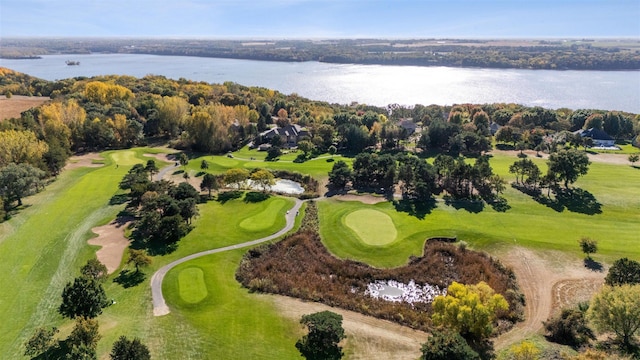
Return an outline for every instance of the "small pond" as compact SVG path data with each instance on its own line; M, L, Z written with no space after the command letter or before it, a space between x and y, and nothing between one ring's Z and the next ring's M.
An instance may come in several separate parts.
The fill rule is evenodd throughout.
M274 183L276 184L271 187L271 191L280 193L293 194L301 194L304 192L304 188L297 182L291 180L285 179L279 179Z

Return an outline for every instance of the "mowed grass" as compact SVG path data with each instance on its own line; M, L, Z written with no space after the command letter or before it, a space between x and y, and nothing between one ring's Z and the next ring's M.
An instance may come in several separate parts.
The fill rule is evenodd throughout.
M249 149L245 147L232 154L232 158L225 155L211 155L199 156L189 160L187 169L196 174L201 171L200 167L202 160L206 160L209 164L208 172L217 173L221 173L232 168L244 168L248 169L261 168L283 170L288 170L311 175L317 178L326 177L328 172L332 169L334 162L341 160L351 164L353 159L336 154L332 156L328 154L323 154L315 158L306 161L302 163L296 163L292 161L302 152L291 152L280 157L278 161L265 161L267 153Z
M60 336L67 336L72 327L72 322L61 317L57 312L64 284L79 275L79 268L94 254L97 247L89 246L85 241L93 236L90 228L112 221L125 205L109 206L109 199L119 192L118 184L131 165L149 160L144 154L154 153L156 149L139 148L105 153L105 166L98 168L80 168L65 172L42 193L25 199L25 209L9 221L0 224L0 285L3 290L0 296L0 314L4 320L0 326L0 350L5 358L20 358L24 351L23 344L37 326L56 326L62 329ZM152 265L142 270L148 276L142 284L126 289L114 282L121 269L110 276L104 284L108 298L114 300L115 304L105 308L103 314L98 317L102 338L98 345L98 354L102 359L108 354L114 341L121 335L140 337L150 347L154 357L170 359L194 359L209 358L202 353L214 353L215 346L207 341L207 334L195 328L187 321L180 320L181 315L176 313L169 317L153 317L149 287L149 275L168 262L195 252L237 243L268 235L284 226L284 212L293 204L293 200L275 197L257 204L248 204L239 199L222 204L213 201L199 206L201 215L195 220L196 227L180 244L179 249L170 255L154 257ZM264 212L271 206L277 213L262 230L247 231L238 225L245 219ZM191 274L184 282L190 289L182 291L192 302L203 296L204 286L197 284L197 275ZM228 353L241 354L246 343L239 347L226 347ZM236 282L232 273L227 281ZM236 263L228 269L235 272Z
M273 226L276 222L278 218L281 218L282 211L287 203L283 198L277 198L272 201L259 213L245 219L239 224L242 229L252 232L265 230Z
M2 224L0 239L0 287L2 291L0 298L0 315L3 320L0 326L0 352L8 358L18 358L22 355L24 342L37 326L56 326L64 322L57 312L60 301L60 295L65 284L79 274L79 268L94 252L85 241L92 236L90 229L113 219L123 206L109 206L109 199L118 192L118 183L129 168L123 165L116 169L111 158L112 151L105 154L105 166L98 168L80 168L63 172L56 181L43 192L24 200L27 207L10 220ZM133 150L126 157L128 163L133 163L137 153ZM138 156L137 161L144 161Z
M300 355L294 344L302 335L302 329L297 322L281 318L268 298L250 293L235 280L235 271L246 249L227 252L211 255L188 262L177 267L168 273L163 284L164 296L173 311L165 317L186 323L199 334L200 343L197 338L195 343L200 344L199 359L299 359ZM184 270L196 267L202 269L208 296L196 304L184 300L180 275Z
M178 277L178 285L180 297L185 303L196 304L206 298L208 291L204 282L204 273L202 269L198 267L189 267L180 271Z
M351 212L344 217L344 224L348 227L358 236L360 240L369 245L385 245L391 243L396 240L397 232L394 224L390 217L384 212L372 209L362 209Z
M493 250L513 245L518 245L540 250L548 249L565 251L582 257L577 241L582 237L590 237L598 241L598 252L594 256L596 260L611 262L618 258L625 257L640 260L640 240L637 233L640 228L640 171L629 166L593 163L588 174L573 185L591 193L601 205L601 213L591 215L564 210L560 212L537 202L527 195L508 187L504 195L511 208L505 212L497 212L487 205L479 212L464 209L463 204L458 204L458 209L441 201L437 202L437 207L420 219L396 210L390 202L373 205L365 205L359 202L345 202L330 200L318 202L320 213L320 229L323 240L331 252L340 257L364 261L375 266L387 267L398 266L406 263L411 255L421 256L425 238L442 236L457 237L477 249ZM344 220L350 213L366 208L384 212L390 216L398 232L397 241L385 246L368 246L354 236L350 229L344 225ZM504 155L496 155L490 160L495 172L511 182L514 178L507 169L517 158ZM547 167L542 160L533 159L545 172Z

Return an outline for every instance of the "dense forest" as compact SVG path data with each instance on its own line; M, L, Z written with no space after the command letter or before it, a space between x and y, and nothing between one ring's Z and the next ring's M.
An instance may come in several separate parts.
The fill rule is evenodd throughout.
M77 39L3 39L3 46L0 50L0 57L11 58L26 58L49 54L84 54L97 52L192 56L279 61L315 61L335 63L462 67L579 70L640 70L640 43L636 40L496 40L471 40L449 39L400 40L358 39L246 41L193 39L168 40L132 39Z

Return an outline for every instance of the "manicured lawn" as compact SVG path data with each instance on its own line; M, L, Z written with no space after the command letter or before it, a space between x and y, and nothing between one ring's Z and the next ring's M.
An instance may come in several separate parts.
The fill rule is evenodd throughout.
M601 205L601 213L592 215L570 211L566 208L560 212L537 202L530 197L510 187L504 193L511 208L505 212L497 212L487 205L480 211L463 203L453 207L439 200L437 207L420 219L398 211L389 202L372 205L365 205L359 202L343 202L331 200L319 202L321 235L328 248L339 257L350 258L366 262L376 266L396 266L406 263L410 255L421 255L425 238L441 236L455 236L467 242L474 248L489 249L515 244L541 250L550 249L566 251L582 257L577 242L583 235L597 240L599 249L594 258L610 262L622 256L640 260L640 240L638 234L640 219L640 191L637 186L640 182L640 171L628 166L593 163L588 174L579 179L575 186L590 192ZM350 230L343 225L345 217L364 208L369 208L385 212L390 216L398 231L397 241L386 246L378 247L368 246L354 236ZM495 171L511 182L514 178L508 171L508 167L516 158L500 155L492 158L491 163ZM543 160L533 159L543 165ZM547 167L541 166L544 172Z
M109 199L118 192L118 184L132 163L143 161L139 149L125 151L121 158L123 166L115 167L110 152L105 153L105 166L98 168L81 168L63 172L58 179L43 192L24 200L28 207L3 224L0 233L0 286L2 293L0 300L0 315L3 320L0 326L0 352L6 358L18 358L22 355L24 342L37 326L57 326L65 322L57 313L61 293L65 284L79 274L79 267L93 254L93 250L85 241L92 236L91 228L111 221L124 206L109 206Z
M344 224L353 231L360 240L369 245L386 245L396 240L397 232L394 224L390 217L384 212L372 209L364 209L354 211L345 216L344 220Z
M265 230L274 226L277 220L282 218L281 214L285 205L289 205L283 198L277 198L272 201L259 213L245 219L239 224L242 229L252 232Z
M114 281L120 270L108 278L104 285L108 297L116 301L98 317L103 338L98 344L98 354L104 359L118 336L139 337L150 347L154 358L179 359L223 358L300 358L294 344L303 331L299 324L280 318L266 298L249 293L235 281L235 271L246 249L212 255L185 263L169 272L163 285L171 313L162 317L152 317L149 277L156 270L169 262L195 252L234 244L269 235L284 226L284 212L293 205L293 199L272 197L260 203L248 203L238 198L222 203L213 200L199 206L200 215L194 220L195 229L182 240L174 253L154 257L151 265L143 270L147 278L137 286L126 288ZM536 249L558 249L581 256L577 240L584 235L598 240L599 252L592 256L599 261L610 261L625 256L640 261L638 231L640 220L640 171L629 166L593 163L588 174L574 185L593 195L601 205L601 213L590 215L564 210L559 212L510 187L505 192L510 209L502 214L485 205L481 211L459 204L455 207L441 202L421 219L395 209L391 203L365 205L359 202L319 201L321 235L329 250L341 257L357 259L376 266L388 267L404 264L411 255L421 255L425 239L434 236L455 236L469 243L471 247L490 250L516 244ZM124 205L109 206L109 199L118 192L118 183L133 164L148 160L142 154L155 153L157 149L140 148L105 153L105 166L100 168L81 168L65 172L41 194L25 199L26 207L12 219L0 225L0 314L0 352L6 358L20 358L24 342L37 326L60 326L64 337L70 330L72 322L57 315L62 287L79 274L79 267L94 255L95 248L86 244L91 228L112 221ZM302 163L291 162L298 154L287 154L276 162L263 162L265 154L245 148L229 156L205 156L190 160L188 168L199 173L202 158L210 162L210 172L221 172L233 167L287 169L324 178L334 164L321 157ZM491 160L494 171L511 181L508 168L517 158L497 154ZM544 161L533 158L545 172ZM334 160L352 161L336 154Z
M302 152L294 152L281 156L278 161L265 161L266 153L255 150L249 150L246 146L239 151L232 153L233 159L225 155L216 156L210 155L200 156L190 160L187 169L195 173L201 171L200 166L203 159L209 163L209 167L208 171L214 173L221 173L231 168L244 168L248 169L259 168L289 170L311 175L317 178L326 176L333 166L335 161L342 160L351 165L353 159L337 155L332 156L328 154L324 154L316 158L311 159L301 163L296 163L292 161Z
M267 299L249 293L235 279L235 270L246 250L238 250L208 256L194 260L179 266L167 274L163 286L165 296L172 309L171 313L165 317L184 322L196 332L194 344L199 350L199 358L214 359L297 359L301 357L295 346L295 342L302 334L302 329L298 322L282 319ZM193 268L201 269L208 295L202 300L195 304L184 300L182 272Z

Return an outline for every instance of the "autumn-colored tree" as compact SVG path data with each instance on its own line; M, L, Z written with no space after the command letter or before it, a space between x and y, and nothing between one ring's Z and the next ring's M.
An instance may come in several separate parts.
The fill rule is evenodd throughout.
M488 338L491 334L493 330L493 322L498 312L507 310L509 306L507 302L502 295L496 294L492 288L483 281L475 285L466 285L454 282L448 287L446 296L437 296L434 300L432 305L433 311L432 319L434 325L439 326L446 327L460 333L464 338L469 339L480 340Z
M224 174L224 183L228 185L237 187L238 188L242 188L245 184L246 180L248 179L250 174L247 170L239 168L233 168L228 170Z
M97 81L93 81L86 84L84 94L89 101L104 105L112 103L117 100L129 101L134 98L133 92L124 86Z
M38 164L48 149L47 143L38 139L32 131L26 131L6 130L0 132L0 167L6 166L10 163L26 163L34 165Z
M252 173L250 177L253 182L259 186L262 190L264 192L270 189L275 183L274 176L270 171L263 169L256 171Z
M538 360L540 355L540 349L533 343L529 341L524 341L518 344L512 345L509 349L509 353L511 354L511 358L515 360Z
M640 285L623 284L619 286L612 286L605 285L600 292L592 298L587 315L598 332L603 333L614 333L616 337L622 344L625 348L630 348L633 339L640 331Z

